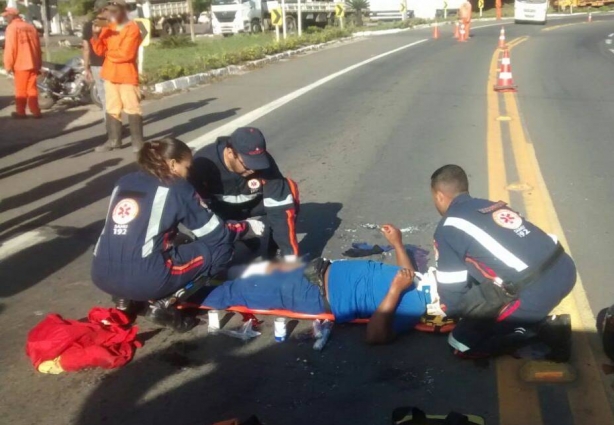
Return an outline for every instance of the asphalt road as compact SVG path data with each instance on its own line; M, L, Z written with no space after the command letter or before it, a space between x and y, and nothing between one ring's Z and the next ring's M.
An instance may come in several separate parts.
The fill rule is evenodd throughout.
M611 142L614 89L609 83L614 56L608 44L614 21L602 15L589 25L581 18L550 22L547 27L507 25L507 38L518 43L512 50L513 75L519 87L518 97L493 99L511 119L509 128L500 123L504 161L493 166L490 73L500 26L476 29L470 42L461 45L452 39L450 27L443 27L441 40L431 41L429 29L358 40L147 104L146 135L151 138L169 134L201 144L208 133L236 119L248 120L257 108L358 63L426 39L338 76L251 122L262 129L283 172L299 182L303 205L299 226L302 251L337 258L354 241L382 242L381 236L368 225L390 221L405 229L405 241L429 249L437 216L431 204L427 179L436 167L453 161L469 170L473 195L487 197L505 188L492 185L501 169L507 169L507 183L521 183L539 174L525 170L525 146L517 142L518 127L534 149L545 183L539 190L508 194L513 205L532 216L546 207L531 205L531 196L551 197L554 210L577 264L591 309L583 308L582 321L614 302L608 267L612 166ZM28 424L207 424L230 417L256 414L268 424L387 424L395 406L414 405L439 414L454 409L484 416L489 424L519 425L608 423L606 414L587 400L602 384L580 379L572 386L525 386L501 370L508 362L462 362L451 357L444 337L424 334L406 335L390 346L373 348L363 345L364 329L359 326L337 326L326 350L319 354L298 337L310 324L300 322L287 344L275 344L268 320L262 336L247 344L222 336L207 336L203 326L184 336L153 331L131 365L114 372L91 371L61 376L44 376L34 372L23 354L24 335L49 311L76 318L84 316L93 305L108 304L108 297L95 289L89 280L91 250L100 230L114 181L133 168L131 149L100 155L91 150L104 140L99 116L91 107L70 110L19 126L7 118L7 108L1 111L0 206L0 373L7 384L0 386L0 411L7 424ZM591 366L580 351L573 362L582 375ZM522 420L521 410L535 413ZM226 326L239 324L235 317Z

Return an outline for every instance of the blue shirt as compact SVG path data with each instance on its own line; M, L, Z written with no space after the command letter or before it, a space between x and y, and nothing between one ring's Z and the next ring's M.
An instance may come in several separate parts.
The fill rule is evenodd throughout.
M400 267L388 265L371 261L339 261L333 262L330 268L328 284L328 298L336 322L347 322L360 318L370 318L389 291L390 285ZM430 302L430 294L426 291L418 291L413 286L402 295L396 311L393 324L394 332L406 332L414 328L426 310L426 304Z

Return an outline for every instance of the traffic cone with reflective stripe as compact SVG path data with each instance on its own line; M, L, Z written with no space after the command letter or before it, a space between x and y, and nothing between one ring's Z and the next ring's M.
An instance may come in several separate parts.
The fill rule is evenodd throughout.
M499 49L506 49L506 48L505 30L503 26L500 31L499 41L498 46Z
M458 40L460 37L460 33L459 28L460 26L458 21L455 23L454 38Z
M467 40L467 36L465 27L464 23L461 23L460 26L460 33L458 41L461 42L466 42Z
M433 39L438 39L439 37L439 32L437 20L434 24L433 31Z
M494 86L494 90L498 92L517 92L516 87L513 82L511 67L511 61L510 57L509 50L505 49L501 61L501 66L499 74L496 85Z

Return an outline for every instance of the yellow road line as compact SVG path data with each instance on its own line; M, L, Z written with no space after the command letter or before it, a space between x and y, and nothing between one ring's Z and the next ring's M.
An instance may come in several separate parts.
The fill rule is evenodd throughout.
M595 356L591 348L587 333L597 333L594 319L587 320L586 312L582 313L577 304L587 305L585 291L579 274L574 292L563 301L557 309L572 315L574 359L573 364L577 369L579 378L577 382L567 388L568 398L575 425L592 424L608 425L614 423L614 419ZM569 247L539 166L533 145L528 141L523 128L515 94L507 92L504 96L507 114L512 118L510 125L510 133L515 162L521 181L531 186L532 190L523 192L523 198L528 219L546 231L557 235L569 254Z
M520 380L520 373L521 363L510 357L501 357L496 360L497 381L499 404L499 425L542 425L542 420L539 399L536 387L527 385ZM497 79L498 52L495 52L491 60L489 77L487 85L487 153L489 184L489 198L495 200L502 200L509 203L510 199L509 192L506 188L508 184L504 158L503 143L501 135L501 122L496 120L500 113L498 94L492 89ZM520 37L507 44L510 49L524 41L529 37Z
M586 24L587 22L585 21L581 21L583 22L578 22L563 24L553 26L544 28L543 27L542 31L546 32L555 30L561 28L576 25L582 24Z

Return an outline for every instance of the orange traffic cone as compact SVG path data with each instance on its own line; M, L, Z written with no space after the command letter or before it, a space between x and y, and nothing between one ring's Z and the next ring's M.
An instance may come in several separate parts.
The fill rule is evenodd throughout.
M588 23L591 23L592 21L592 13L588 13Z
M511 61L510 57L509 50L505 49L501 61L501 66L499 74L496 85L494 86L494 90L498 92L517 92L516 87L513 82L511 67Z
M458 40L460 37L460 33L459 28L460 26L458 21L455 23L454 38Z
M436 22L434 23L433 32L433 39L437 39L439 38L439 34L438 23Z
M503 26L500 31L499 41L498 46L499 49L506 49L506 48L505 30Z
M460 26L460 33L458 41L461 42L466 42L467 40L467 36L465 27L464 23L461 23Z

